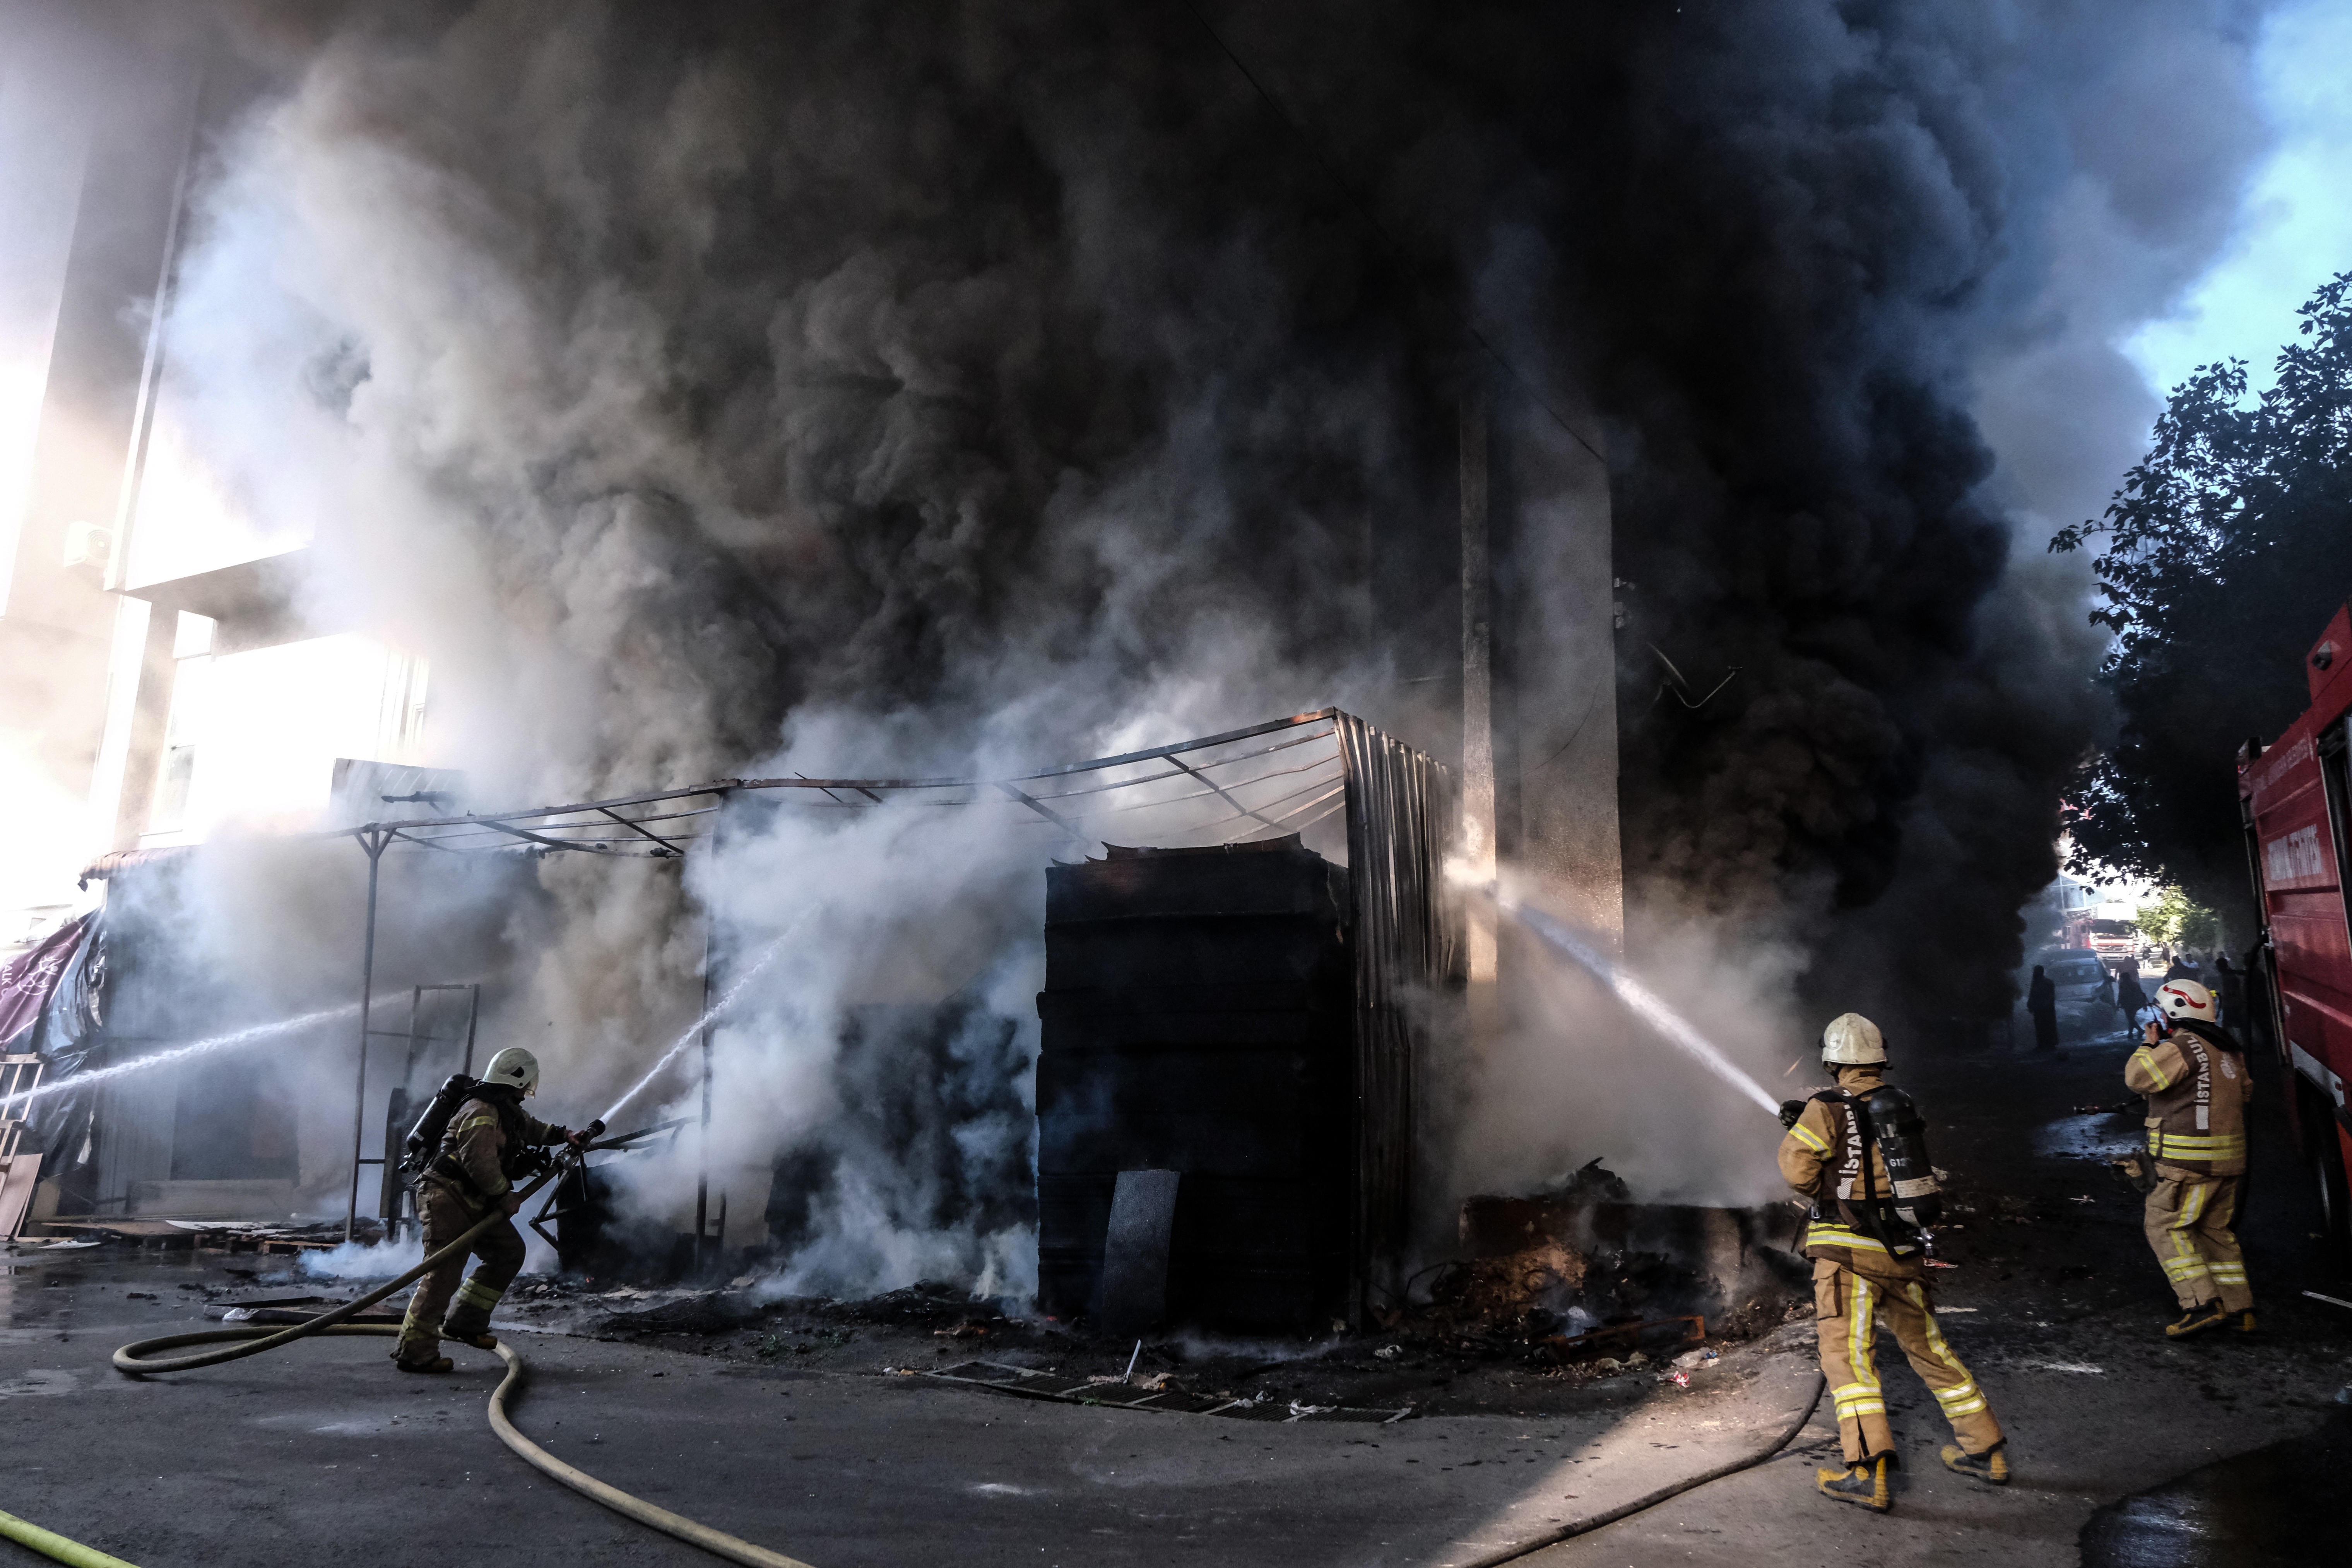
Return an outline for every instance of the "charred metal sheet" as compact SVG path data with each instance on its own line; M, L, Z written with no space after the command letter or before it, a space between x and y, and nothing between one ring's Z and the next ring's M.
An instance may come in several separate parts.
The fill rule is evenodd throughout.
M1125 1336L1162 1322L1167 1313L1170 1257L1181 1173L1171 1170L1126 1170L1117 1176L1106 1239L1102 1282L1102 1320L1108 1331Z
M1390 1424L1411 1417L1415 1407L1366 1408L1314 1405L1272 1398L1238 1398L1171 1387L1164 1375L1139 1380L1100 1375L1074 1382L1066 1375L993 1361L973 1360L941 1371L921 1371L916 1374L935 1381L1027 1399L1091 1406L1105 1406L1287 1423L1310 1420Z

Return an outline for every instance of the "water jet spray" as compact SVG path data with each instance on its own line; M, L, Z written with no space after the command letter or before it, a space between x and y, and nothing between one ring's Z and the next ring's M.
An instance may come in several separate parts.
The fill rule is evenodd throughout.
M780 935L742 975L691 1025L634 1085L622 1094L597 1120L607 1125L613 1124L618 1111L647 1088L662 1071L730 1007L745 987L772 963L790 932Z
M1633 1016L1746 1099L1778 1118L1779 1102L1690 1023L1615 961L1595 951L1568 923L1490 887L1499 912L1533 935L1549 949L1581 967L1609 989Z
M355 1002L291 1018L256 1026L214 1037L96 1070L51 1080L6 1100L5 1107L12 1115L16 1107L60 1090L77 1089L114 1079L183 1061L196 1056L248 1044L357 1014L360 1005Z

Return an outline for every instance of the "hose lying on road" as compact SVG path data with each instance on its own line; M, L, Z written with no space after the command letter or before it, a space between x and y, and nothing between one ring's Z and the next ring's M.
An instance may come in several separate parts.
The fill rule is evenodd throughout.
M0 1535L58 1561L80 1568L135 1568L132 1564L8 1514L0 1511Z
M512 1425L504 1408L510 1390L518 1389L525 1375L525 1364L518 1353L501 1342L497 1352L508 1365L507 1373L490 1397L488 1415L494 1430L510 1448L543 1473L612 1510L724 1558L756 1568L809 1568L808 1564L725 1533L635 1498L559 1460L521 1435Z
M1764 1463L1783 1450L1809 1423L1826 1387L1826 1378L1817 1375L1812 1393L1800 1415L1768 1446L1685 1479L1669 1484L1623 1504L1463 1564L1457 1568L1496 1568L1569 1539L1593 1531L1647 1510L1675 1496Z
M350 1303L287 1329L234 1328L159 1337L125 1345L114 1352L111 1363L121 1372L136 1376L189 1370L242 1358L314 1335L396 1336L401 1330L391 1324L353 1324L344 1321L396 1292L452 1257L462 1259L473 1239L507 1216L495 1209L474 1226L404 1275ZM809 1568L808 1564L649 1504L555 1458L516 1429L506 1412L509 1394L519 1390L527 1370L520 1356L502 1342L496 1348L508 1371L488 1399L488 1413L492 1429L509 1448L544 1474L603 1505L663 1532L750 1568ZM55 1559L82 1568L132 1568L130 1564L2 1513L0 1532ZM562 1163L518 1194L525 1200L568 1168ZM231 1344L235 1347L179 1356L160 1353L198 1344Z

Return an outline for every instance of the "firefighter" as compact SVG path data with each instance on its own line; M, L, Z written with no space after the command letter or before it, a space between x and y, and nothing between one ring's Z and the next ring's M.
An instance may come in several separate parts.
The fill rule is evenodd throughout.
M2252 1083L2239 1042L2216 1022L2216 1007L2210 990L2193 980L2175 979L2161 984L2155 1002L2166 1023L2151 1022L2125 1068L2127 1089L2147 1097L2146 1151L2154 1164L2155 1184L2146 1195L2145 1232L2175 1292L2183 1315L2165 1328L2168 1337L2181 1338L2225 1326L2253 1332L2256 1318L2241 1248L2232 1230L2246 1171L2245 1107Z
M1851 1012L1832 1021L1822 1036L1822 1059L1833 1072L1838 1089L1781 1108L1788 1131L1779 1150L1779 1168L1792 1188L1813 1202L1804 1250L1813 1259L1819 1354L1835 1408L1846 1468L1817 1470L1817 1489L1831 1498L1884 1512L1892 1507L1889 1474L1895 1448L1875 1363L1875 1334L1883 1320L1940 1406L1958 1441L1942 1448L1942 1462L1958 1473L1997 1486L2010 1480L2004 1435L1986 1396L1944 1338L1932 1310L1922 1262L1927 1251L1921 1223L1932 1223L1939 1206L1917 1117L1906 1096L1883 1082L1886 1053L1881 1030ZM1900 1159L1900 1168L1889 1170L1889 1139Z
M496 1348L488 1328L492 1312L524 1261L526 1246L511 1220L521 1204L511 1189L528 1148L564 1142L582 1148L587 1136L540 1121L523 1111L520 1101L536 1092L540 1068L532 1052L509 1047L493 1056L483 1077L450 1121L436 1154L415 1183L425 1251L428 1256L450 1243L496 1208L509 1217L478 1236L469 1248L481 1263L460 1286L465 1256L454 1257L420 1279L408 1306L394 1356L399 1371L425 1373L447 1373L454 1363L438 1352L438 1339L456 1340L485 1349Z

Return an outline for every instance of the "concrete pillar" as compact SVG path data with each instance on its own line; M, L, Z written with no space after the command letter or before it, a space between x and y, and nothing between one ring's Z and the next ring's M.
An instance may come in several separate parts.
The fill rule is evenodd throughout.
M113 721L121 725L121 748L110 845L113 849L132 849L149 826L163 761L177 674L176 643L180 614L167 604L151 604L136 670L117 672L117 679L135 679L135 691L124 712ZM109 751L113 752L117 739L110 732Z
M1508 568L1508 704L1513 729L1510 775L1499 795L1515 807L1502 832L1505 855L1558 911L1597 936L1611 953L1622 952L1624 915L1619 813L1612 523L1608 472L1599 447L1597 421L1570 413L1573 431L1531 400L1515 405L1508 436L1511 549Z
M1596 935L1612 953L1622 948L1623 916L1618 804L1613 554L1608 474L1593 437L1570 430L1532 398L1473 395L1463 400L1460 421L1463 718L1463 847L1472 879L1484 884L1502 869L1532 879L1527 891ZM1491 986L1505 965L1491 909L1475 899L1466 908L1470 984Z
M1459 418L1459 508L1462 606L1462 849L1470 880L1477 888L1492 883L1496 871L1498 826L1494 716L1493 574L1490 543L1489 436L1486 395L1475 389L1463 397ZM1490 900L1473 892L1465 905L1465 935L1470 1007L1474 1032L1487 1023L1497 971L1496 912Z
M0 727L13 731L63 794L106 800L114 784L97 776L110 705L109 681L120 615L107 579L116 562L125 473L150 354L144 307L152 301L163 268L197 92L200 52L192 47L197 18L173 9L119 5L16 4L0 11L13 52L7 94L38 91L26 113L0 115L0 162L50 158L61 148L85 148L61 243L51 247L46 283L55 300L44 383L24 477L22 509L13 538L0 537L8 552L0 625Z

